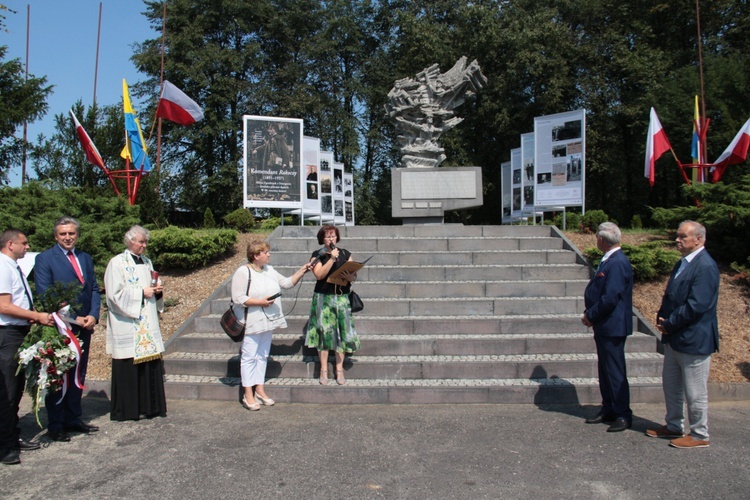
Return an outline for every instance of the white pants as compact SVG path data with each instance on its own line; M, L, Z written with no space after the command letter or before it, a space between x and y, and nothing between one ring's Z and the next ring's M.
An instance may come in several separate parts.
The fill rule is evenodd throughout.
M242 344L240 365L241 371L242 387L248 387L264 384L267 365L267 361L270 351L272 336L272 331L267 331L249 335L246 334Z

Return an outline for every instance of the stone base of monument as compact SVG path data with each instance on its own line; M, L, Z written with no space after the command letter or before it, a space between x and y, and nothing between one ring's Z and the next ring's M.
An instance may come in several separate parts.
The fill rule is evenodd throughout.
M436 224L444 222L445 211L458 210L478 207L483 205L482 176L481 167L400 168L392 169L392 217L402 219L402 224Z

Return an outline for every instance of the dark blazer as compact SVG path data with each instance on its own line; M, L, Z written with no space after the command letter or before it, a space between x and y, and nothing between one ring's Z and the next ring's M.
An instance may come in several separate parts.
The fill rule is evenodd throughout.
M667 343L676 351L688 354L709 355L719 350L719 339L717 310L718 294L720 279L719 271L715 262L704 248L685 268L678 277L674 277L680 265L679 261L675 266L667 285L657 317L664 318L663 327L667 334L662 336L662 342Z
M71 263L58 244L36 256L34 270L34 279L36 286L36 293L40 298L47 289L57 282L69 283L73 282L80 283ZM92 316L98 320L100 315L100 293L94 270L93 260L89 254L74 249L85 281L81 292L77 298L80 308L71 311L71 316Z
M595 336L612 337L625 337L632 334L633 314L632 298L633 282L633 274L631 264L622 250L618 250L602 263L591 279L585 290L584 296L587 318L592 322Z

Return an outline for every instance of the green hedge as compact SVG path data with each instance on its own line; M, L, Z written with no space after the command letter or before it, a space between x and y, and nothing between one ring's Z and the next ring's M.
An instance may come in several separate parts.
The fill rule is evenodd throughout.
M97 276L101 279L111 257L124 249L123 238L126 231L135 224L140 224L139 206L130 206L123 197L116 197L109 188L97 190L85 190L78 188L71 188L56 190L48 189L38 182L31 182L19 188L4 187L0 189L0 230L15 228L24 232L29 239L31 252L41 252L55 245L53 230L55 220L63 216L71 216L77 219L80 225L80 237L76 248L89 253L93 259Z
M206 229L200 230L170 226L164 229L151 231L151 236L148 246L148 254L158 269L193 269L204 265L210 261L227 253L233 249L237 241L238 231L231 229Z
M653 280L659 276L668 275L671 271L676 263L681 258L681 254L676 250L672 250L664 248L671 243L667 241L653 241L636 246L623 244L622 250L630 261L633 268L634 280L638 282ZM585 255L594 265L598 265L599 261L603 255L601 251L594 247L590 247L583 251Z

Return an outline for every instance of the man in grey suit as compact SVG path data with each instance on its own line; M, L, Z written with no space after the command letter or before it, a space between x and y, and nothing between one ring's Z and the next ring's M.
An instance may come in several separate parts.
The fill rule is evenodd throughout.
M696 448L709 446L708 422L708 400L707 387L711 355L719 349L717 306L720 277L717 265L704 248L706 237L705 226L693 221L684 221L678 228L676 241L678 250L684 256L675 266L666 288L657 317L657 326L661 333L665 351L662 375L666 409L666 425L656 429L647 429L646 434L650 437L671 439L670 446L678 448ZM683 436L684 407L686 401L688 406L689 434Z

